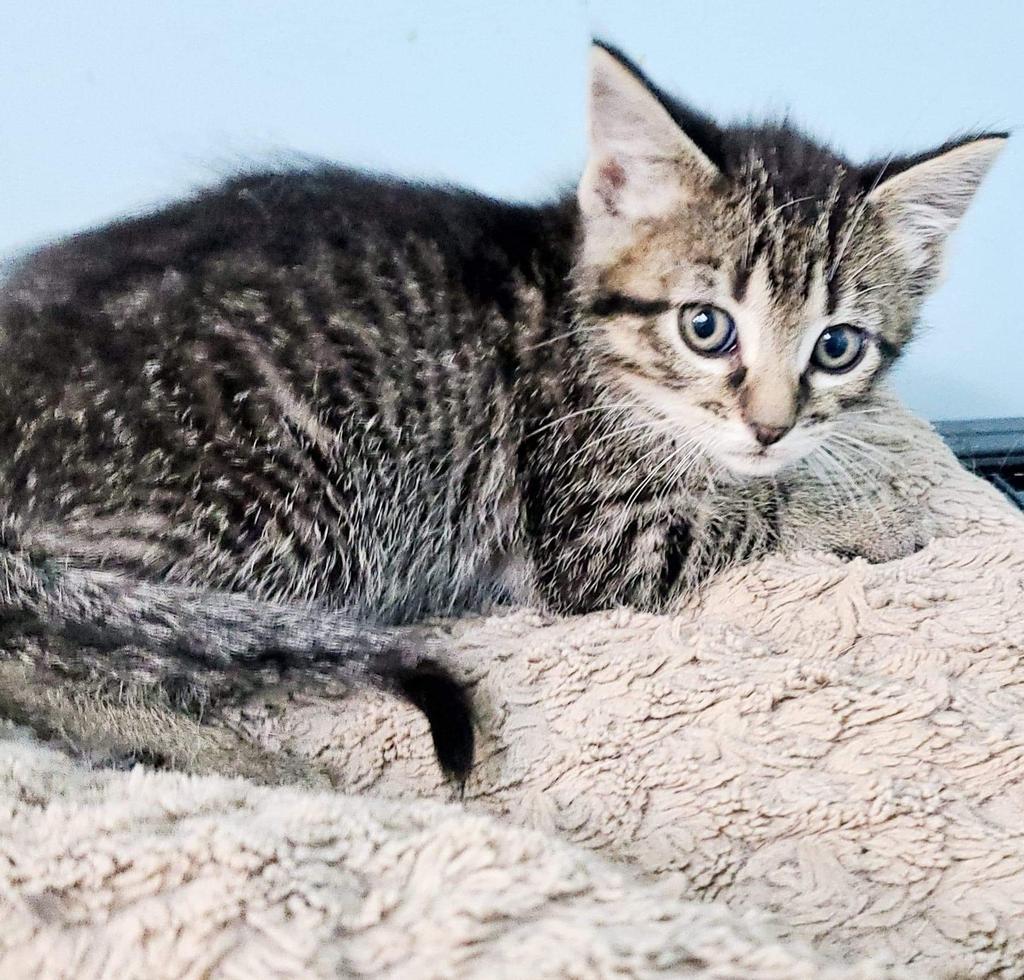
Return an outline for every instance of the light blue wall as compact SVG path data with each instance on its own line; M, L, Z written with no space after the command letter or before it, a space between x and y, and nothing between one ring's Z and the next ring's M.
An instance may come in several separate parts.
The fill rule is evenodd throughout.
M1018 0L974 3L901 0L732 2L480 0L465 2L190 0L72 0L68 2L0 0L0 254L178 194L245 163L301 152L421 176L450 179L499 195L538 196L571 183L583 157L586 38L594 31L621 45L655 77L699 106L725 118L791 109L794 118L859 157L925 147L967 127L1017 127L1024 119L1024 5ZM900 369L899 387L912 404L932 417L1024 414L1024 333L1017 301L1024 272L1023 131L1007 150L957 236L948 282L927 307L928 328Z

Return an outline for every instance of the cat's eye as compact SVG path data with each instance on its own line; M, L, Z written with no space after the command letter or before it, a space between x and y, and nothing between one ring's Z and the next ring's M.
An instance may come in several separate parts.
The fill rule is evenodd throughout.
M840 373L850 370L859 362L867 347L865 333L860 329L850 325L838 325L826 329L819 337L812 352L811 361L814 366L822 370L833 373Z
M697 353L706 356L719 356L729 352L736 346L736 327L733 318L724 310L708 304L689 304L682 307L679 312L679 328L683 339L688 346Z

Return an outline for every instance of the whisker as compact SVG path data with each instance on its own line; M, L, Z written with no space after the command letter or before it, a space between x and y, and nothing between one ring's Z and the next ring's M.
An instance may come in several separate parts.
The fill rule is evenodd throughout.
M854 282L865 271L877 262L900 251L902 247L899 243L895 243L874 253L849 275L848 280Z
M542 341L523 347L523 351L533 351L569 338L579 334L599 332L605 329L605 324L581 324L573 329L546 339Z
M581 456L585 455L595 447L639 432L644 436L665 438L668 434L667 430L651 419L643 419L631 425L615 429L596 438L588 440L571 456L566 461L566 467L570 466ZM630 448L634 448L643 444L644 438L630 438L621 448L625 449L627 443Z
M863 487L858 487L850 471L855 470L860 473L862 480L867 475L867 485L877 487L877 482L871 479L871 474L866 472L863 467L859 466L840 450L834 446L830 448L823 447L825 454L835 462L837 474L841 476L854 491L854 495L851 499L851 505L861 510L866 510L879 531L884 533L885 525L878 510L876 499L872 499Z
M671 466L681 459L685 460L684 466L688 466L690 462L700 454L702 447L692 430L684 435L685 441L680 444L653 468L641 481L634 490L626 502L625 508L627 512L642 492L667 466ZM684 471L681 466L674 466L672 478L666 482L666 489L656 498L659 504L670 490L679 478L676 474L682 475ZM707 431L711 426L703 422L697 431Z
M849 228L844 235L830 269L827 278L829 282L833 279L841 261L857 228L862 220L867 210L867 199L881 181L885 172L894 158L895 154L891 152L879 169L871 186L858 203L851 219Z
M890 469L896 461L892 453L877 445L861 439L847 432L838 431L830 434L826 441L830 439L839 441L841 445L845 445L854 450L877 461L884 468Z
M878 283L865 287L856 289L853 294L853 298L857 298L877 290L896 286L898 284L893 281L887 281L889 282Z
M550 421L539 427L527 433L527 437L534 436L551 428L577 417L594 412L612 412L636 407L634 402L622 402L610 404L599 404L574 411Z

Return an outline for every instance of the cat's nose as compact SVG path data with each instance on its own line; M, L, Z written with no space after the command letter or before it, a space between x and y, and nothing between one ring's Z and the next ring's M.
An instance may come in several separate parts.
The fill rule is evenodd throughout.
M757 424L755 423L750 425L758 443L766 447L778 442L789 431L789 427L783 426L776 426Z

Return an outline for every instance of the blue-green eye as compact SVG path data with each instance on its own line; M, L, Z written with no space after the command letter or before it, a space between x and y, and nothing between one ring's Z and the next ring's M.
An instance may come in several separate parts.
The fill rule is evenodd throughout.
M826 329L817 340L811 358L812 363L821 370L833 373L841 373L849 370L859 362L867 346L864 332L859 328L849 325L838 325Z
M736 344L736 329L734 319L722 309L706 304L688 304L679 310L679 327L683 339L690 348L699 354L707 356L720 356L732 350Z

